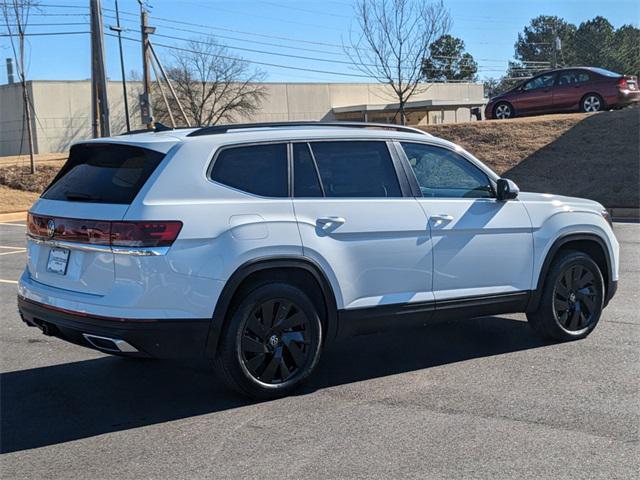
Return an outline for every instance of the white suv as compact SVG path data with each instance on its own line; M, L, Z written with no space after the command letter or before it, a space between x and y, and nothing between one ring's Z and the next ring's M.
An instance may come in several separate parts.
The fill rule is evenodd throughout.
M461 147L413 129L388 125L302 123L238 125L138 133L73 145L68 162L31 210L28 219L28 264L19 282L18 306L25 322L68 341L117 355L155 357L202 357L211 360L223 381L244 394L264 398L287 394L315 369L323 347L346 335L399 326L424 325L435 319L525 312L536 332L559 341L584 338L594 329L618 282L619 247L605 209L594 201L543 194L519 193L515 183L502 179Z

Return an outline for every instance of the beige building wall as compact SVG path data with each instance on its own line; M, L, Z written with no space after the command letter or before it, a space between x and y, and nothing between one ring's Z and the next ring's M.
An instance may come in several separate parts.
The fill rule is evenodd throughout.
M250 117L238 117L236 122L256 122L314 120L335 120L332 108L358 105L395 103L394 95L388 86L378 84L330 83L265 83L266 94L258 112ZM32 81L29 85L36 114L33 119L35 149L37 153L59 152L67 150L71 143L91 137L91 86L89 81ZM20 139L22 135L22 104L19 84L0 86L0 156L20 154ZM483 89L481 84L429 84L412 97L411 101L428 100L465 100L482 101ZM124 108L121 82L108 82L108 93L112 136L125 131ZM138 96L143 88L140 82L127 82L132 129L142 128L138 106ZM418 115L410 117L410 123L434 123L455 121L456 112L445 112L444 119L439 112L432 112L428 115ZM469 109L459 109L457 116L459 121L469 120ZM385 121L386 114L369 120ZM27 152L26 139L23 143L22 153Z

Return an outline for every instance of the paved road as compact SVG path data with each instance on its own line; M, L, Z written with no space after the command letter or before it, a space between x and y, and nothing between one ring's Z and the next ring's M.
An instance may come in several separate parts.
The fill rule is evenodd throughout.
M359 337L340 344L324 355L319 372L301 395L276 401L254 404L225 391L204 366L112 358L44 336L20 323L15 310L15 284L0 282L1 350L1 478L340 478L605 478L636 479L638 468L640 301L640 225L616 224L616 230L622 245L621 290L605 312L599 327L587 340L561 345L543 343L532 336L521 315L494 317L437 324L426 330ZM0 280L17 280L24 260L24 252L2 248L0 254ZM23 226L0 226L0 247L23 247Z

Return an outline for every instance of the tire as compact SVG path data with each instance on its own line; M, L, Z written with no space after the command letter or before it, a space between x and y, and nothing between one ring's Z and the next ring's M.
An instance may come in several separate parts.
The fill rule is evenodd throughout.
M559 253L552 263L547 276L544 282L542 295L538 309L534 312L527 313L528 322L538 334L547 339L559 341L567 341L585 338L594 330L600 318L604 304L604 282L602 274L598 266L589 255L579 251L570 250Z
M580 103L580 111L587 113L592 113L604 110L605 106L604 101L601 96L595 93L589 93L583 97Z
M508 119L513 117L514 115L513 107L509 103L505 102L500 102L494 107L493 114L494 119Z
M214 364L217 375L228 387L244 395L259 399L277 398L287 395L299 386L314 370L320 357L322 341L322 324L316 307L306 294L298 288L285 283L274 283L260 286L250 292L231 314L227 326L222 334L221 342Z

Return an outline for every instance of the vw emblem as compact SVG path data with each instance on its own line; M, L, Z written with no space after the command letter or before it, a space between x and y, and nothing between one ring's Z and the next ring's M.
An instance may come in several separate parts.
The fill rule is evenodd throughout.
M49 219L47 223L47 234L49 238L53 238L55 233L55 229L56 227L55 223L53 219Z

